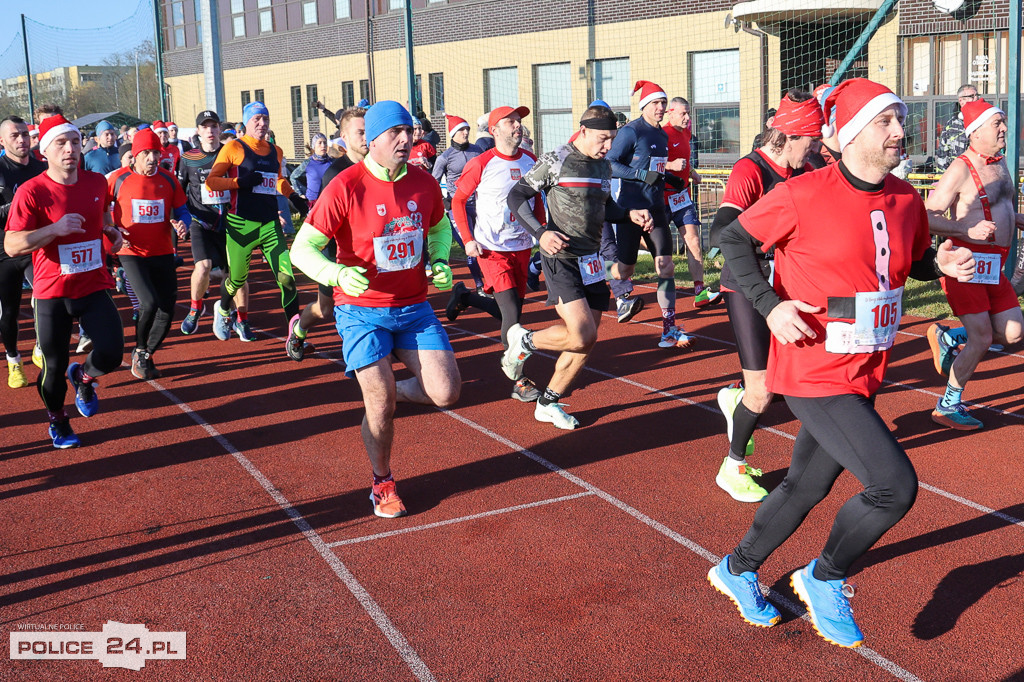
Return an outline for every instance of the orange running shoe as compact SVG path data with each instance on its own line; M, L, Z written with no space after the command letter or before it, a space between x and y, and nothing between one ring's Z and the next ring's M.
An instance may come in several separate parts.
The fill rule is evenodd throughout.
M406 515L407 511L397 493L394 479L372 485L370 499L374 506L374 514L379 517L386 518L395 518Z

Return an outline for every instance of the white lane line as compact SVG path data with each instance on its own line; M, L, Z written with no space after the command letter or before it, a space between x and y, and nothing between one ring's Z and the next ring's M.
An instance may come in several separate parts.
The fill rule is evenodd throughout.
M331 548L376 540L399 535L427 530L512 512L576 499L593 495L594 494L588 491L504 508L417 526L365 536L357 537L328 543L327 547Z
M957 495L948 492L925 483L919 482L920 487L951 500L986 514L994 516L1012 525L1016 525L1024 528L1024 520L1019 519L994 509L982 505Z
M621 500L531 451L471 420L447 409L436 408L441 412L486 436L504 445L514 452L524 455L543 467L602 499L650 528L681 545L708 561L713 565L722 561L720 557L696 542L671 529ZM887 658L867 647L862 646L851 650L904 682L922 682L919 678ZM811 622L804 608L764 585L761 589L776 603L781 605L795 615L806 621Z
M318 533L313 529L302 515L258 468L200 415L187 404L157 382L152 379L149 383L187 415L229 453L270 496L287 515L307 540L341 580L386 637L416 677L425 682L432 682L436 679L413 648L380 606L359 582Z
M964 401L964 405L993 412L1013 419L1024 420L1024 414L1006 411L999 408L976 402ZM898 381L883 379L884 384L907 390L924 394L936 398L941 398L943 393L933 391L914 386Z

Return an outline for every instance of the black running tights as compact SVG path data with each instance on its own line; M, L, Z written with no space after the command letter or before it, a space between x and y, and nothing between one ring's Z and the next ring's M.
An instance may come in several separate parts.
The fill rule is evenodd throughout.
M135 349L146 351L151 354L155 353L169 331L172 322L177 293L177 283L173 254L145 257L120 255L120 260L131 286L139 300L139 316L136 325Z

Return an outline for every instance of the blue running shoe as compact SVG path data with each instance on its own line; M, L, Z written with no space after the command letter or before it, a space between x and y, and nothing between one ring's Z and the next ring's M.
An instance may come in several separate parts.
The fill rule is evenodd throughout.
M60 422L51 422L48 429L54 448L59 449L66 449L80 446L80 440L71 428L69 421Z
M865 638L854 620L852 608L848 599L854 595L853 587L842 580L821 581L812 577L817 558L808 565L791 576L791 584L796 594L806 606L814 628L825 640L842 647L852 648L860 646Z
M98 409L98 397L96 394L94 385L85 383L81 380L82 368L81 364L76 362L71 364L67 371L67 378L72 385L75 391L75 403L77 408L81 415L88 418L94 415Z
M225 341L229 340L234 320L234 316L222 309L219 300L214 304L213 325L213 333L218 340Z
M756 573L747 571L736 577L728 569L729 554L720 563L710 569L708 576L709 582L719 591L731 599L736 605L742 618L747 622L758 627L770 627L781 621L781 615L775 606L765 600L761 592Z

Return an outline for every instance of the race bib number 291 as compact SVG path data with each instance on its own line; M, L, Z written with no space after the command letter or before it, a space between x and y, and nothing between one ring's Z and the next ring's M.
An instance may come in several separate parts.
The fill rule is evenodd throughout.
M379 272L394 272L414 268L422 259L423 234L421 230L417 230L376 237L373 239L375 263Z

